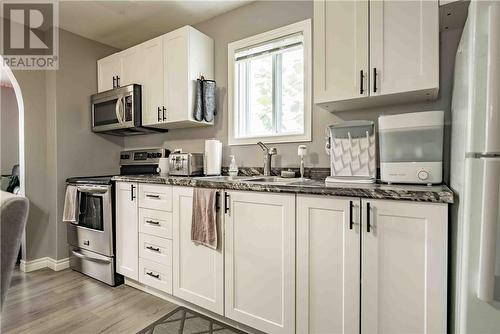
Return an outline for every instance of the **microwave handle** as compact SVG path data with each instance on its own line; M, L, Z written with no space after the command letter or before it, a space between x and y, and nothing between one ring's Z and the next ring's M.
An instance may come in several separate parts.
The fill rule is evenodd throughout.
M115 111L117 119L120 124L124 123L124 121L123 102L122 104L123 97L119 97L117 100L115 107Z

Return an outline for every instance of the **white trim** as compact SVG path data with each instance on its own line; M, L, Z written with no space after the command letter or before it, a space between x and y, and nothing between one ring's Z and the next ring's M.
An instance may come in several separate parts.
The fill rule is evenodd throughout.
M18 108L18 112L19 142L18 144L19 148L19 174L20 190L19 195L26 196L25 189L26 189L25 174L26 167L25 164L25 131L24 133L25 125L25 115L24 102L20 86L17 80L12 71L8 66L4 66L4 59L0 54L0 70L7 75L14 90L16 98ZM22 258L25 259L26 257L26 226L22 234L21 243L21 248Z
M55 271L60 271L69 268L69 258L62 259L58 260L53 259L49 257L41 258L29 261L21 260L20 265L20 270L24 272L30 272L38 270L45 268L49 268Z
M227 318L216 313L214 313L196 305L183 300L177 297L143 284L139 282L129 278L125 277L124 284L131 287L152 295L160 298L167 301L193 310L208 317L212 318L216 320L243 331L252 334L260 334L264 333L253 328L237 322L233 320Z
M269 143L307 142L312 140L312 62L311 19L302 21L236 41L228 44L228 143L230 146L235 145L245 145L254 144L259 141L263 141ZM234 55L236 51L240 49L299 32L303 33L304 57L304 134L295 135L271 136L244 138L235 138L236 117L233 115L234 109L234 98L235 94L234 89L235 66Z

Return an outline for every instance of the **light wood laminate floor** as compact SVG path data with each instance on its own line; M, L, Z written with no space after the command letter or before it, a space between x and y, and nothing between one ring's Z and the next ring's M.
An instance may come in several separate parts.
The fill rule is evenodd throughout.
M113 288L105 284L69 269L63 271L55 272L50 269L44 269L28 273L23 273L18 270L15 271L5 304L2 311L0 332L4 334L17 333L83 333L87 334L96 333L135 333L175 309L177 305L125 285Z

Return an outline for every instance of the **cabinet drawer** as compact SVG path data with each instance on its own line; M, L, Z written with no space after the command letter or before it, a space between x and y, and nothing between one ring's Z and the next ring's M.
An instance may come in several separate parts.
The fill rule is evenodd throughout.
M144 208L166 211L172 211L172 187L170 186L161 185L139 184L139 207Z
M139 210L139 232L144 233L163 238L172 239L172 212L161 211L141 208Z
M170 266L166 266L144 259L139 259L139 282L167 293L172 293L172 270Z
M171 266L172 264L172 242L171 240L153 236L147 234L139 233L139 257L143 259L154 261L162 265Z

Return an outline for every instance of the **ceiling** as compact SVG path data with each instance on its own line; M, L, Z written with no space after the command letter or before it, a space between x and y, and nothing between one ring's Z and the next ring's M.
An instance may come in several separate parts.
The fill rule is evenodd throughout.
M165 33L185 25L193 25L252 2L248 0L205 1L201 0L194 1L190 0L184 1L179 0L157 1L70 1L59 1L59 26L64 29L87 38L112 46L119 49L124 49Z

